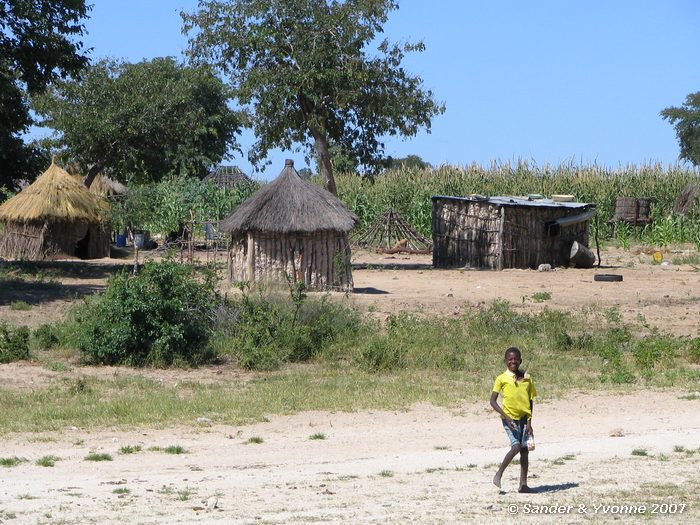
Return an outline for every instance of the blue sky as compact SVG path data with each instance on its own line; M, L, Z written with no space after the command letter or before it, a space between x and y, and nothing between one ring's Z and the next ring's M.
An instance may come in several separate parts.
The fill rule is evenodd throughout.
M505 162L522 158L539 164L596 164L612 168L649 163L676 164L679 150L673 127L658 115L664 107L681 105L688 93L700 91L700 68L697 63L700 49L700 3L695 0L432 0L401 0L399 10L392 13L384 33L391 41L424 41L427 51L406 57L407 70L422 77L425 84L446 107L446 113L434 119L431 131L406 140L391 138L386 140L386 153L399 158L414 153L435 165ZM194 11L197 0L95 0L85 40L93 59L108 57L134 62L159 56L181 56L188 40L181 33L179 10ZM302 153L274 151L270 156L272 164L256 174L245 158L229 160L257 178L269 179L279 174L285 158L294 158L297 168L306 165ZM245 148L254 141L249 133L240 139Z

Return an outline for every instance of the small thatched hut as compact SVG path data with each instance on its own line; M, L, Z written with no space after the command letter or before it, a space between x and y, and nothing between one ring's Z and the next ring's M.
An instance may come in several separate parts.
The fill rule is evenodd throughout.
M216 186L220 188L234 189L240 186L246 187L252 185L253 181L239 168L236 166L222 166L215 167L208 175L204 177L203 181L212 183Z
M58 167L52 159L51 166L29 186L0 206L0 256L28 260L39 260L64 255L89 259L109 256L109 236L105 230L102 218L105 208L103 201L89 190L77 179Z
M104 175L100 174L95 177L89 189L93 193L99 195L107 199L118 199L124 196L128 191L127 187L123 184Z
M537 268L541 263L556 266L569 265L573 241L588 246L588 223L595 213L595 205L575 202L557 202L547 199L530 200L526 198L510 197L466 197L432 196L433 263L434 267L467 267L489 269L524 268Z
M295 281L302 281L311 289L343 288L349 290L353 286L350 258L350 249L347 232L355 226L357 218L347 210L339 199L327 191L301 178L294 168L292 160L287 160L279 177L269 184L262 187L221 223L220 230L232 234L229 256L229 279L239 281L286 281L286 274Z

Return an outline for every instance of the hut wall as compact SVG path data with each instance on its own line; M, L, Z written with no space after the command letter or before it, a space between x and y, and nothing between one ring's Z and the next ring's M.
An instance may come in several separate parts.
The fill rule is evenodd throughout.
M285 284L287 274L296 282L301 281L306 282L307 288L321 290L332 288L351 289L353 285L350 257L351 252L346 233L321 231L310 234L295 234L283 236L273 236L253 232L252 245L253 276L249 275L248 265L249 245L247 234L233 237L229 254L229 279L233 281L280 282Z
M34 221L26 223L12 222L5 223L4 230L0 239L0 256L7 258L30 260L41 260L62 255L67 256L76 256L76 244L89 233L87 252L87 258L101 258L109 255L109 237L101 225L78 222L43 222Z
M548 224L559 218L576 215L587 211L587 207L510 206L484 201L434 197L433 202L433 266L438 267L468 267L490 269L517 268L534 268L543 263L559 266L568 264L571 246L574 239L588 246L588 220L562 227L556 235L549 235Z
M570 225L561 227L555 235L550 235L548 231L548 225L557 219L583 213L588 208L545 207L541 206L503 206L504 214L503 245L503 268L536 268L541 264L546 263L555 266L568 266L571 247L574 240L588 246L589 237L588 226L590 221L584 221Z
M3 224L3 232L0 238L0 257L15 259L30 260L41 260L45 258L43 242L45 230L44 224L36 222L21 223L13 222L7 222Z
M484 202L435 198L433 202L432 227L433 243L433 266L438 267L455 267L496 268L499 251L500 213L497 207L488 205Z
M88 229L88 234L89 236L87 248L87 258L90 259L109 257L110 253L110 234L104 226L100 224L91 224Z

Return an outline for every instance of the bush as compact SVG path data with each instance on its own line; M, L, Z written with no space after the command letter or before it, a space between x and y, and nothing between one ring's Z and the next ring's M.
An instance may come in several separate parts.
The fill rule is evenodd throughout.
M56 327L50 324L44 324L35 329L32 335L38 346L43 349L51 349L59 344L60 340Z
M689 346L689 358L691 362L696 364L700 364L700 337L690 339Z
M371 338L364 344L360 351L360 365L370 371L374 372L385 371L389 371L406 367L406 349L394 343L388 336Z
M673 338L666 336L659 336L653 333L653 335L637 342L632 351L637 366L640 371L645 377L649 378L657 364L664 362L670 363L675 356L675 351L677 344Z
M209 270L198 271L194 266L165 261L161 263L147 262L136 277L124 271L109 280L105 294L88 299L73 315L77 328L75 336L77 347L89 361L102 364L115 364L164 366L185 364L197 365L215 358L207 344L212 333L212 313L217 301L215 290L215 275Z
M323 299L308 299L301 283L291 283L289 296L259 294L252 296L246 283L239 283L242 295L234 299L219 311L218 330L228 338L228 344L243 368L258 370L274 370L286 362L307 362L323 352L341 337L347 344L356 336L363 323L361 315L356 311L346 306Z
M25 360L29 358L29 340L30 332L28 328L24 326L12 329L6 323L0 322L0 363L8 363L21 360Z

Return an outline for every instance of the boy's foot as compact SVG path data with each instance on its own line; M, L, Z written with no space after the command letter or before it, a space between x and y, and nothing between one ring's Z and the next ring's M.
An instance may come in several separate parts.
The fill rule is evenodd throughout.
M501 487L501 476L496 475L493 479L493 483L496 487L500 489Z
M532 493L534 492L531 488L526 485L522 485L518 490L519 493Z

